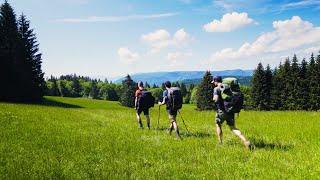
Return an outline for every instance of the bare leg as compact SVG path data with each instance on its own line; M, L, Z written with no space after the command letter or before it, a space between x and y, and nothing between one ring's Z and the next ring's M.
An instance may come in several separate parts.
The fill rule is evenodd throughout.
M146 115L147 125L148 129L150 129L150 116L148 115Z
M175 129L177 138L180 139L181 139L179 132L179 129L174 116L170 115L169 114L170 126L169 132L171 136L171 133L174 128Z
M219 143L222 144L222 138L223 134L221 126L221 124L216 124L216 130L218 138Z
M245 136L241 133L241 131L234 126L230 126L230 128L234 134L238 136L242 141L247 148L249 148L250 144L250 141L247 140Z
M172 132L172 131L174 128L172 122L170 122L169 131L170 136Z
M143 128L142 121L141 122L141 117L138 113L136 114L139 125L139 128Z
M176 122L176 121L175 117L172 117L172 124L176 132L176 135L178 139L181 139L178 126Z

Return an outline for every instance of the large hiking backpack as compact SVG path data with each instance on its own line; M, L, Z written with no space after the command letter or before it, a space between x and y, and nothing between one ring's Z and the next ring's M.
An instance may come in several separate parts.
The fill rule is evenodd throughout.
M240 86L237 79L235 78L224 78L220 87L221 91L221 96L223 100L224 104L225 111L228 113L238 113L243 109L244 97L240 89Z
M138 98L138 109L148 109L152 107L154 107L155 99L152 95L150 91L142 91L140 96Z
M168 92L168 105L171 110L178 110L182 108L183 100L180 88L176 87L172 87Z

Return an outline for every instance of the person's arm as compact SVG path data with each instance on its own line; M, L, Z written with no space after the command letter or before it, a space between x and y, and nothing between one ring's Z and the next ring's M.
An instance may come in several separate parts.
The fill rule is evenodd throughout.
M214 88L213 99L213 101L218 102L219 99L218 90L217 88Z
M164 91L163 94L163 98L162 102L158 102L158 103L160 106L165 104L166 103L167 95L166 91Z
M165 104L166 98L167 97L163 97L163 98L162 102L157 103L160 105L160 106Z
M136 95L135 100L135 109L137 109L137 101L138 99Z

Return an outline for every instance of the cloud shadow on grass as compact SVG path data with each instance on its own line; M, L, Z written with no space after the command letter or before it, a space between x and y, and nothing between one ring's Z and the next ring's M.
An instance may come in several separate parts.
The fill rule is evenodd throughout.
M288 151L294 147L293 145L280 143L278 142L266 142L262 139L254 138L256 139L251 139L251 143L253 144L256 149L260 149L273 150L277 150Z

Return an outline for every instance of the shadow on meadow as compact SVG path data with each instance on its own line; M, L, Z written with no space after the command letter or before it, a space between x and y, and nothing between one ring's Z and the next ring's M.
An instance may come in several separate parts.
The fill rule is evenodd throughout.
M44 98L44 99L37 101L27 101L29 100L21 101L17 101L13 100L9 101L0 101L1 102L3 102L15 104L34 105L38 105L54 107L67 108L84 108L82 107L77 105L71 104L66 103L57 101L50 99Z
M185 130L183 130L187 132L180 133L181 136L185 138L191 137L198 138L206 138L212 136L211 134L202 132L188 132ZM160 128L156 128L155 130L160 131L164 131L168 132L168 127L158 127ZM172 134L175 134L175 132L173 129Z
M84 108L82 107L77 105L71 104L66 103L53 100L49 99L45 99L47 98L43 99L41 102L35 103L33 104L36 104L41 105L54 107L67 108Z
M275 150L277 150L288 151L294 147L293 145L290 145L277 142L266 142L265 140L261 139L254 138L256 139L251 139L251 143L254 144L255 148L258 149Z

